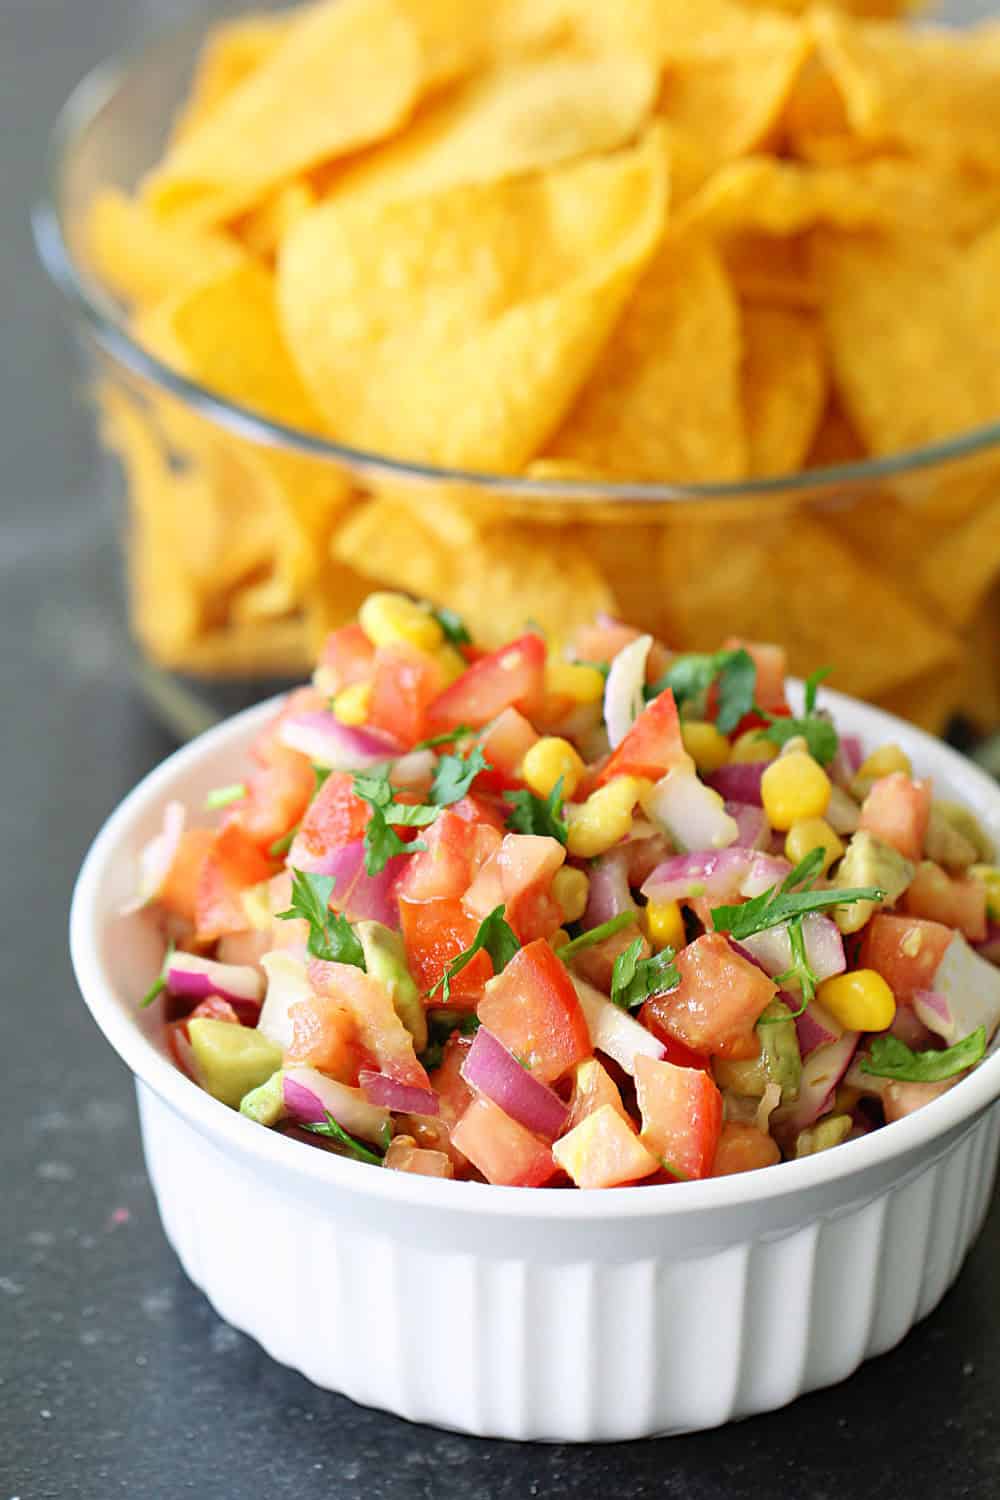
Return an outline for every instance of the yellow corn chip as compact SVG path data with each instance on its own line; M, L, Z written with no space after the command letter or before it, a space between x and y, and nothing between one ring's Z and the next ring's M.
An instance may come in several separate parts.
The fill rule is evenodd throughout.
M287 341L330 431L341 441L408 459L452 466L514 471L531 458L554 430L596 359L662 231L665 190L662 141L650 139L637 149L523 179L462 187L401 203L329 203L314 210L289 235L279 259L279 302Z
M189 95L175 121L171 137L171 144L188 135L209 116L222 100L272 56L292 24L293 16L260 14L246 16L214 27L203 44L197 63Z
M710 246L697 240L668 238L647 270L588 383L548 450L550 457L596 467L627 479L687 482L741 478L746 472L747 459L740 390L741 342L739 310L719 258Z
M777 237L750 232L727 235L720 245L726 269L735 289L743 300L806 310L819 308L821 300L820 290L815 277L807 240L804 236Z
M813 441L824 407L827 391L827 374L822 333L815 316L785 308L749 304L743 311L743 392L750 476L755 477L783 474L800 468Z
M317 202L317 193L309 181L296 177L276 188L246 215L232 226L232 232L252 254L264 259L273 259L284 236Z
M211 277L239 264L246 257L238 245L221 231L194 230L162 225L140 204L113 188L100 190L90 202L85 230L87 255L97 276L124 300L141 305L160 299L201 277Z
M371 154L340 178L336 195L379 199L413 197L435 190L475 182L485 182L535 170L594 151L608 150L625 144L637 134L652 106L658 76L651 64L635 56L592 58L555 55L526 60L478 75L429 108L407 132Z
M823 468L854 464L864 459L866 455L864 447L859 436L834 395L831 394L821 418L809 452L804 462L805 468Z

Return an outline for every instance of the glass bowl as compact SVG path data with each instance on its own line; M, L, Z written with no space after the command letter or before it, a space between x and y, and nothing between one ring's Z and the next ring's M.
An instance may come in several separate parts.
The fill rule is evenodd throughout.
M689 485L608 483L562 476L511 478L399 463L266 420L185 378L139 346L119 305L88 267L82 224L94 193L110 185L130 191L158 157L207 30L239 8L216 5L190 26L99 69L79 85L59 117L53 140L49 192L34 214L38 252L74 316L124 539L122 614L143 686L162 716L184 736L306 672L323 633L351 615L369 588L390 585L433 598L468 615L478 637L507 638L526 615L555 638L602 609L651 629L676 649L710 648L729 635L782 641L798 675L833 662L835 685L938 731L950 726L971 739L1000 727L1000 494L1000 422L894 458L841 464L750 483ZM945 20L971 21L984 10L969 3L938 7Z

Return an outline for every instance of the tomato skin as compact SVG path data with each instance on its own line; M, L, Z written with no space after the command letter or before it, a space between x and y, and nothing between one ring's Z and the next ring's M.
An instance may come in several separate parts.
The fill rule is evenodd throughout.
M859 953L859 967L873 969L883 977L893 991L898 1003L909 1003L915 990L933 988L934 975L954 935L951 928L941 923L919 917L877 912L865 927Z
M688 759L682 740L679 718L673 693L667 689L650 702L636 720L597 777L595 784L598 788L619 775L629 775L657 782L674 766Z
M561 926L562 911L552 894L552 879L565 860L565 850L558 841L547 836L508 834L491 859L482 866L463 898L464 907L480 921L499 905L505 907L505 918L523 945L552 934Z
M289 1008L292 1040L286 1055L286 1061L309 1065L345 1084L356 1085L361 1067L372 1065L373 1058L360 1046L357 1026L351 1011L333 995L314 993L307 999L298 1001Z
M557 1170L550 1148L511 1118L491 1100L481 1096L473 1099L452 1131L453 1143L492 1184L530 1187L542 1185L553 1177Z
M388 991L368 974L350 964L310 959L308 966L309 983L318 997L327 997L349 1013L355 1024L358 1043L382 1073L401 1082L428 1089L430 1085L426 1072L416 1057L412 1037L396 1013Z
M407 867L400 884L400 894L412 902L425 902L443 898L455 899L464 895L480 869L501 846L501 834L490 822L467 819L463 816L461 803L442 810L432 824L420 833L427 849L407 858Z
M467 724L478 728L486 725L510 706L520 708L528 717L543 698L546 646L536 634L527 634L475 662L455 681L435 698L428 711L428 721L432 734Z
M229 809L224 821L242 829L251 840L266 852L275 841L285 836L302 818L315 790L315 776L308 758L296 751L275 745L269 763L253 771L246 779L247 795Z
M359 623L353 622L330 633L326 638L319 654L318 669L322 676L323 685L332 695L347 686L370 679L375 665L375 648Z
M210 849L200 867L197 880L195 904L196 918L196 936L199 942L214 941L226 933L245 931L249 925L241 899L242 891L269 878L276 871L274 862L267 859L240 828L230 824L221 828L214 838Z
M930 919L958 929L971 942L985 941L988 928L985 884L967 877L952 877L934 863L924 862L918 868L911 884L904 893L900 903L903 910L914 915Z
M680 1067L639 1054L635 1061L637 1094L643 1121L640 1139L667 1168L683 1178L699 1179L711 1174L722 1125L722 1096L713 1080L703 1070Z
M711 1057L694 1051L679 1040L661 1024L659 1017L648 999L640 1010L638 1020L664 1045L666 1060L680 1067L699 1069L711 1074Z
M780 1150L772 1138L752 1124L733 1121L723 1123L711 1173L715 1177L733 1174L778 1164L781 1159Z
M446 967L474 941L480 923L467 914L458 898L448 897L426 900L412 900L401 893L399 903L402 931L411 973L420 991L427 996L440 979ZM451 980L449 1005L459 1012L473 1010L493 972L491 960L485 951L481 951ZM430 1003L444 1003L443 994L439 991Z
M371 817L371 807L354 793L352 773L333 771L328 777L307 809L289 854L289 865L307 869L327 855L345 845L362 839Z
M368 725L389 735L406 749L427 736L427 710L440 692L443 679L443 670L433 657L412 647L401 644L377 648L368 717Z
M479 1019L544 1083L553 1082L593 1052L588 1026L567 971L546 941L539 939L518 950L502 972L489 983L478 1006Z
M540 737L528 719L514 707L506 707L484 730L479 739L479 745L492 770L480 773L475 783L477 787L499 790L511 789L520 785L519 774L524 757Z
M439 1099L439 1119L451 1129L474 1098L473 1092L461 1073L461 1068L472 1044L472 1038L455 1033L445 1043L441 1065L430 1074L431 1085Z
M715 1053L728 1056L756 1056L760 1047L753 1029L758 1018L778 989L768 976L736 952L722 933L704 933L679 952L674 962L681 975L680 985L666 994L652 997L646 1004L660 1027L697 1053ZM753 1048L751 1052L732 1051L733 1047Z
M494 803L489 801L471 792L452 805L446 810L467 823L484 825L502 834L505 830L505 810Z
M200 872L214 844L215 836L210 829L196 828L183 832L177 850L157 899L158 906L193 927L196 921L197 890Z
M906 773L897 771L875 781L862 806L859 826L893 847L907 859L918 862L922 857L930 813L931 786L928 781L913 780Z

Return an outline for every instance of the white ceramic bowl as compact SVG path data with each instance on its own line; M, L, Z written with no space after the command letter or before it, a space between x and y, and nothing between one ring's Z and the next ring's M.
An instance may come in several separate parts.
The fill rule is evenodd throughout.
M195 1087L168 1059L156 1016L136 1007L161 959L161 946L148 916L117 914L132 891L135 854L158 827L164 801L173 796L197 810L211 787L234 780L242 754L274 705L264 705L237 716L176 753L143 781L110 818L89 853L76 886L71 919L72 956L83 996L108 1040L136 1075L144 1148L164 1227L187 1272L224 1318L320 1385L408 1418L474 1434L520 1439L613 1440L705 1428L776 1407L849 1375L863 1359L891 1348L942 1299L981 1226L991 1193L1000 1141L1000 1059L995 1052L959 1086L910 1117L832 1151L762 1171L700 1182L588 1192L505 1188L386 1172L310 1148L253 1124ZM940 790L968 802L1000 843L1000 788L953 751L885 714L829 692L837 723L871 745L894 738Z

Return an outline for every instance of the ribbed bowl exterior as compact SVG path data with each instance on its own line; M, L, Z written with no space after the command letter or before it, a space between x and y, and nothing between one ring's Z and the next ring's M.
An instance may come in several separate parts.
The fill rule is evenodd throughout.
M225 1319L319 1385L403 1417L477 1435L526 1440L609 1441L703 1429L773 1408L846 1377L867 1357L887 1351L936 1306L957 1275L988 1210L1000 1142L1000 1112L992 1107L889 1174L870 1171L754 1213L709 1210L675 1219L661 1215L562 1226L557 1218L523 1221L395 1208L360 1191L306 1184L214 1142L140 1082L138 1091L146 1158L167 1235L187 1272Z

